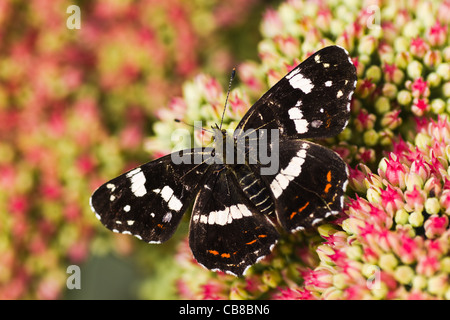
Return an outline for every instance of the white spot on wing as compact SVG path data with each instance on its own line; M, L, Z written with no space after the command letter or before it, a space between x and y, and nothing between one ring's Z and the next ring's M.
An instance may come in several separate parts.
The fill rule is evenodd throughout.
M131 183L131 190L133 194L137 197L141 197L145 195L147 192L145 185L146 180L145 176L141 170L140 168L136 168L128 173L126 176L130 179Z
M289 118L294 121L296 131L301 134L302 133L306 133L308 130L307 125L308 127L308 123L306 119L303 119L303 115L300 109L296 107L292 107L292 108L288 110Z
M160 189L154 189L153 191L156 193L160 194L163 200L167 202L168 204L169 209L173 210L178 211L182 208L182 203L174 194L174 193L173 189L168 186L164 186L162 190Z
M169 212L165 214L162 219L162 222L166 223L171 221L172 217L172 214Z
M290 160L289 164L276 175L270 186L272 192L277 199L287 187L292 180L300 175L303 163L305 162L306 154L306 149L307 144L304 144L302 149Z
M332 86L332 81L330 80L325 82L325 86L330 87Z
M233 220L237 220L252 215L251 211L243 204L239 204L228 207L223 210L213 211L206 215L202 215L198 218L199 217L194 216L194 221L200 220L200 224L201 223L225 225L233 222Z
M314 128L319 128L321 125L322 127L323 121L319 120L314 120L311 122L311 126Z
M310 80L306 78L300 73L300 69L297 69L297 70L286 76L286 77L289 81L290 84L293 88L302 90L305 94L306 94L310 93L314 86Z

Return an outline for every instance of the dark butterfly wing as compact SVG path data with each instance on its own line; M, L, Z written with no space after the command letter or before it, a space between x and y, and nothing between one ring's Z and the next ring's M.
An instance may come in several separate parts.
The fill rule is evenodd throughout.
M323 221L323 219L339 213L343 206L343 197L347 183L348 173L347 166L338 154L327 148L313 143L301 140L290 140L280 144L279 173L261 176L271 191L274 199L277 217L281 225L288 231L307 229Z
M171 237L185 212L197 194L202 181L201 177L205 175L210 166L203 162L197 161L207 149L192 149L171 154L145 164L115 178L99 187L93 194L91 198L91 206L97 217L107 228L115 232L133 235L140 239L150 243L162 243ZM183 153L185 163L175 164L173 160L177 156Z
M266 216L261 214L254 205L245 195L235 180L233 173L227 169L217 170L217 165L214 174L210 175L201 190L194 205L191 221L189 239L190 246L196 260L205 267L215 271L219 270L236 275L242 275L248 267L270 253L279 236L275 228Z
M309 57L291 71L263 95L249 110L237 126L235 137L245 135L253 131L247 129L279 129L281 138L322 138L334 136L342 131L347 124L350 112L350 101L356 85L356 70L346 50L338 46L329 46L318 51Z

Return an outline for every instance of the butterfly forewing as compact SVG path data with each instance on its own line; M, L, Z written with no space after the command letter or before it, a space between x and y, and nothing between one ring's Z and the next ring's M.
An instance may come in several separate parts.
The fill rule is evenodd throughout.
M338 46L330 46L316 52L292 70L269 90L253 105L240 122L237 127L236 135L249 133L249 129L276 129L280 131L280 136L287 138L322 138L334 136L342 131L347 124L350 112L350 101L356 85L356 70L346 50Z
M204 149L194 149L192 150L184 150L184 155L192 160L189 165L185 163L177 165L172 162L172 155L168 155L138 167L100 186L93 194L91 198L91 206L97 217L107 228L115 232L133 235L149 243L161 243L170 238L181 220L182 216L192 202L198 191L202 178L210 167L206 163L194 164L194 156L204 153Z

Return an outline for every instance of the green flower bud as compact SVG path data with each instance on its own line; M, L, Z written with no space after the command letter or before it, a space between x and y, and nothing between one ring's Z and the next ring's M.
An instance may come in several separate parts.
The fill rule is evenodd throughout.
M440 265L441 263L441 268L442 272L446 272L446 273L450 274L450 257L448 256L446 257L445 257L441 260Z
M444 84L442 90L443 95L446 97L450 97L450 82L448 82Z
M441 208L438 199L434 197L430 198L428 198L425 202L425 209L428 214L437 214L439 213Z
M427 278L421 275L417 275L415 276L414 276L412 281L412 285L414 289L421 290L425 288L426 288L427 284Z
M382 92L384 96L390 99L394 99L396 97L398 90L396 85L392 83L385 83L383 87Z
M393 253L385 253L387 254L382 254L379 259L379 266L384 270L390 271L394 270L397 266L398 265L398 261Z
M376 65L371 65L366 71L366 78L371 79L372 81L372 83L378 83L382 76L381 69L380 67Z
M397 211L395 214L395 221L397 224L404 225L408 223L409 216L408 212L404 209L403 208L398 210Z
M276 270L267 270L263 272L262 279L263 283L267 285L272 288L273 288L277 287L282 279L280 273Z
M433 72L428 75L426 80L430 87L430 88L434 88L440 85L441 83L441 77L438 73L434 72Z
M404 51L408 51L410 46L410 40L404 37L399 37L395 39L394 43L394 47L395 51L400 52Z
M406 285L411 283L414 276L414 270L410 267L406 265L402 265L402 266L397 267L394 272L394 278L399 282L402 284Z
M349 259L357 261L361 259L362 255L362 251L361 246L357 245L353 245L349 247L348 247L346 251L345 251L347 256Z
M398 101L400 105L406 106L410 104L412 100L412 96L410 92L406 90L401 90L397 95L397 101Z
M373 36L367 35L368 36L363 36L360 40L358 47L358 52L361 54L369 56L374 52L378 44L378 41Z
M424 217L422 213L420 212L414 211L409 215L408 222L414 227L420 227L422 226L424 221Z
M448 281L449 283L449 276L446 274L441 273L428 279L428 291L433 294L440 296L443 296L446 292L449 286Z
M423 65L418 61L414 60L410 62L407 67L407 73L410 78L413 79L419 78L422 74L423 70Z
M450 80L450 63L442 63L437 67L436 72L443 80L448 81Z
M373 146L377 144L379 137L379 135L376 130L372 129L371 129L364 132L363 137L364 143L368 146Z
M345 276L346 275L340 274L337 274L333 275L333 286L338 289L345 289L347 286L347 280Z
M446 109L446 105L445 101L439 98L435 99L433 99L431 103L431 108L435 114L440 114L444 113Z
M412 21L407 22L404 27L403 30L403 35L409 38L414 38L418 36L420 32L420 26L419 21L415 20L410 20Z

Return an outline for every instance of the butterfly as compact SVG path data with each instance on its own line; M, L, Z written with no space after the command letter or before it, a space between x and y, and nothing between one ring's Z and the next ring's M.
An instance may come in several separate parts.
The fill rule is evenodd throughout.
M186 211L194 203L190 220L189 245L197 262L210 270L226 272L238 276L243 275L248 268L270 253L280 237L279 226L290 232L311 228L341 211L348 177L347 166L337 153L325 147L304 139L333 137L345 128L349 120L351 99L357 83L356 69L346 50L338 46L330 46L317 51L293 69L261 97L245 114L232 135L216 125L214 147L194 148L175 152L135 168L105 183L94 192L90 200L91 207L102 224L114 232L132 235L148 243L162 243L172 236Z

